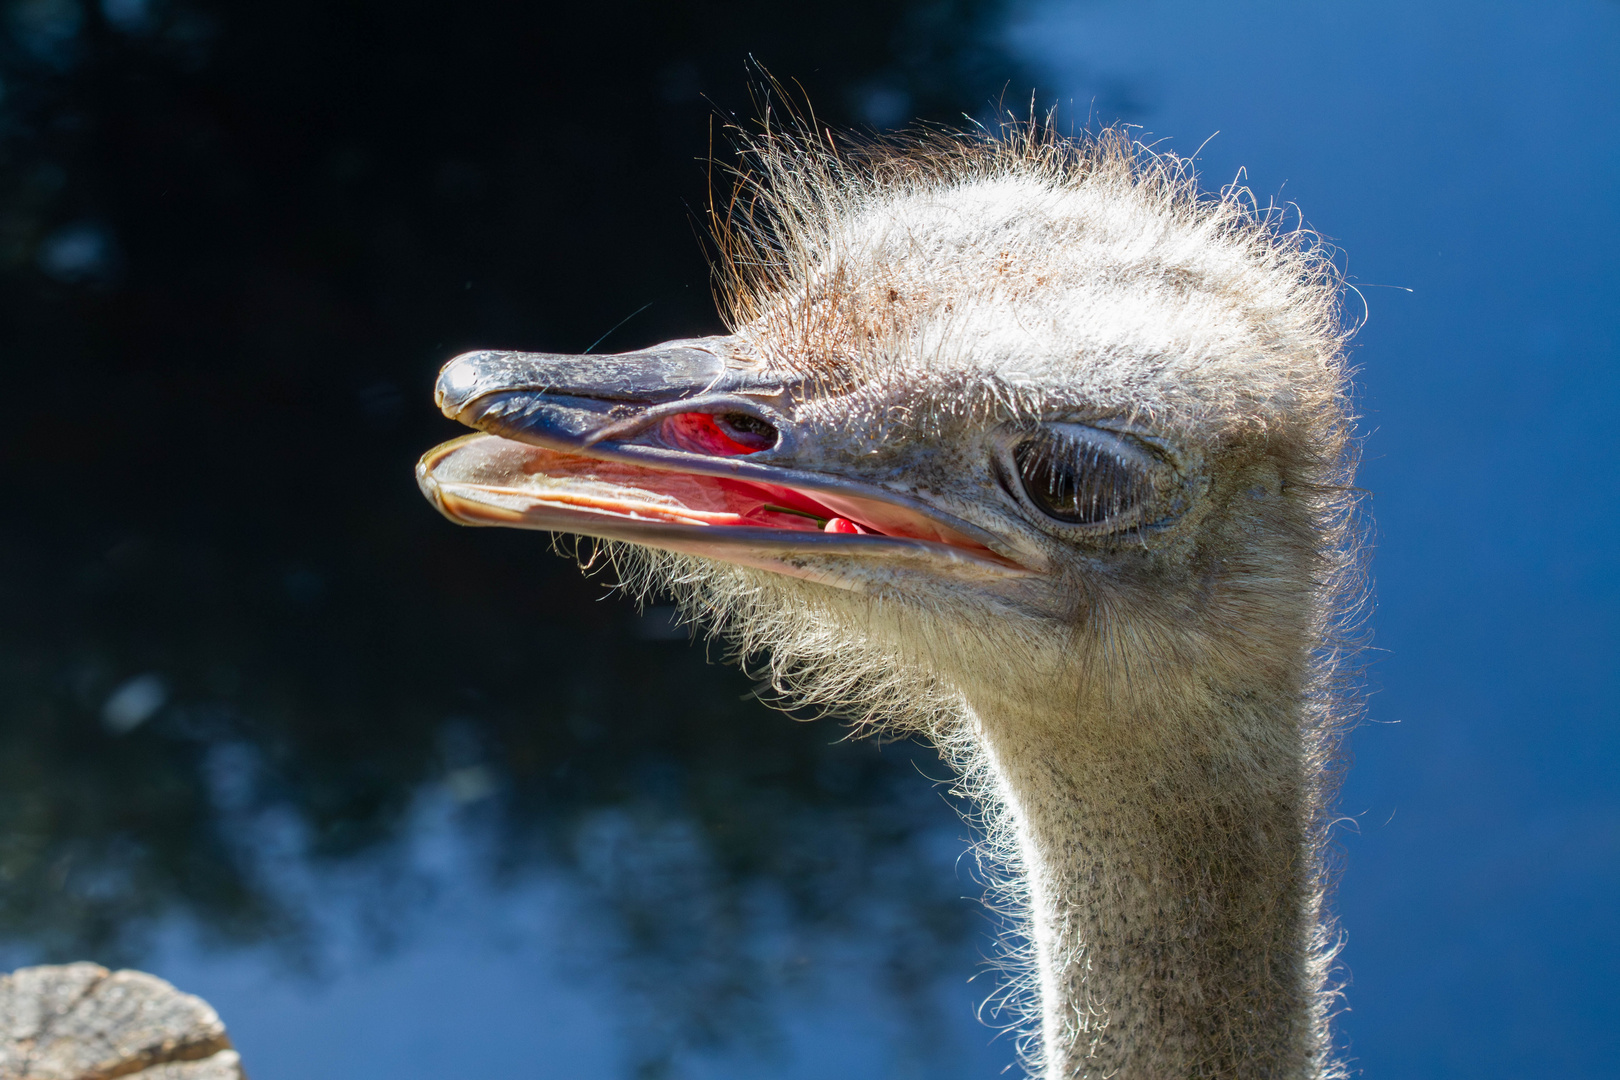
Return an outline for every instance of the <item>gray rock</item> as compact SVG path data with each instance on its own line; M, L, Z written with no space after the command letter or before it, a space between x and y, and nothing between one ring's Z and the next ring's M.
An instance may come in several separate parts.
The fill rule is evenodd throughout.
M245 1080L238 1057L216 1012L200 998L180 992L166 981L136 970L112 972L91 962L20 969L0 978L0 1080L112 1080L115 1076L139 1080Z

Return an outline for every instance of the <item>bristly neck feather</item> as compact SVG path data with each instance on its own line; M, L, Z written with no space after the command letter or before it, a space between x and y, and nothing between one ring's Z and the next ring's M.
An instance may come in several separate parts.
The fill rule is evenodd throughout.
M746 653L766 658L773 683L792 701L838 707L889 730L925 733L964 771L963 790L983 805L987 855L1006 864L1011 905L1025 908L1030 949L1017 954L1029 1018L1041 1035L1028 1056L1032 1074L1051 1080L1210 1078L1333 1080L1341 1075L1327 1033L1329 946L1322 906L1321 820L1331 792L1336 706L1329 682L1335 658L1319 655L1328 635L1324 564L1309 542L1290 555L1266 559L1225 542L1229 566L1265 565L1268 572L1230 577L1128 606L1093 593L1089 613L1064 630L1022 624L1019 619L951 614L804 585L772 574L620 546L609 552L632 591L668 590Z
M978 744L990 788L1021 866L1039 1001L1040 1057L1030 1063L1048 1080L1211 1078L1317 1079L1331 1074L1323 1002L1322 896L1306 647L1301 634L1281 674L1262 660L1249 667L1166 666L1168 684L1142 694L1140 672L1132 689L1095 676L1057 691L968 686L967 734Z

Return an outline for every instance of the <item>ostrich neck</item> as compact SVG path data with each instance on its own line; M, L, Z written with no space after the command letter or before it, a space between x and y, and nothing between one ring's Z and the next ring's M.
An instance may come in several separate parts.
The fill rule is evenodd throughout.
M1032 944L1036 955L1046 1079L1305 1078L1319 1071L1313 953L1318 901L1307 801L1314 787L1306 780L1299 693L1267 693L1205 686L1203 693L1161 694L1157 703L1100 688L1056 700L1016 700L994 693L971 703L977 730L1028 876Z

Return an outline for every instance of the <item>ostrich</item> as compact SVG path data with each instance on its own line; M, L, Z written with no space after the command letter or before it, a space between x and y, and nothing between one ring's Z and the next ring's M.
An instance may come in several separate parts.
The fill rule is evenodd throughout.
M799 127L750 136L733 201L715 212L718 292L731 333L608 356L472 351L445 365L435 391L442 411L478 431L429 451L417 468L421 490L451 520L596 537L632 590L673 592L686 616L761 657L789 700L835 706L859 724L933 739L984 811L987 841L1022 916L1012 949L1022 962L1026 1067L1045 1080L1340 1077L1329 1031L1335 934L1324 909L1326 812L1346 702L1336 679L1357 569L1340 277L1317 241L1233 192L1201 197L1187 162L1146 150L1115 129L1077 141L1032 125L969 136L919 135L902 144L853 146Z

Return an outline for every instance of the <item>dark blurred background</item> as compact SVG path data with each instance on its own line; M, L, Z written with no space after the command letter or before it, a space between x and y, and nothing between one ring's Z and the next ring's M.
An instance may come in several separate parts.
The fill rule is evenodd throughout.
M725 125L749 120L756 63L801 91L840 130L994 118L999 100L1059 105L1059 124L1137 123L1143 136L1199 158L1209 188L1240 175L1263 199L1293 200L1343 248L1371 318L1358 346L1379 577L1369 714L1346 795L1347 1046L1367 1076L1613 1076L1620 800L1616 799L1616 242L1620 163L1620 6L1606 0L1545 4L1202 5L1111 0L552 4L178 0L5 0L0 5L0 358L13 390L0 445L8 497L0 514L0 960L137 963L211 998L256 1076L990 1076L1013 1054L972 1011L991 992L989 918L940 762L924 747L843 742L836 724L783 717L655 608L642 615L530 534L452 528L420 499L410 473L417 454L457 430L431 407L431 379L442 360L471 346L612 351L718 330L701 236L710 154L727 161Z

